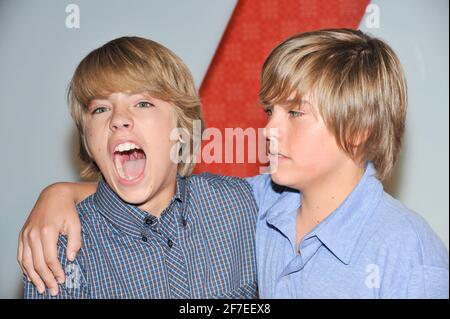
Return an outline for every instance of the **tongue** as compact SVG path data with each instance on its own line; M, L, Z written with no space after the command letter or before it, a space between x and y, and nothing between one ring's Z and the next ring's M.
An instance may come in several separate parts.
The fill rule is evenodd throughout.
M141 174L144 170L145 166L145 159L138 159L136 160L126 160L123 165L124 175L125 173L126 178L131 180L136 178L141 175Z
M127 179L132 180L136 178L141 175L145 168L145 156L142 151L131 151L131 152L125 155L125 154L121 156L122 162L123 173Z

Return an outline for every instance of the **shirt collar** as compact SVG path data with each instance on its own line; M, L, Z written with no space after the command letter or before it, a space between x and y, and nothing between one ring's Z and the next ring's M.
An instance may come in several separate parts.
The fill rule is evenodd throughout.
M376 171L372 162L368 162L363 176L356 187L338 208L331 214L315 229L314 233L333 254L345 264L349 264L351 256L359 240L366 222L372 214L380 200L383 193L383 186L376 176Z
M298 191L285 187L281 193L277 195L278 197L274 202L274 204L261 215L261 219L266 219L267 223L275 227L285 236L289 239L292 247L293 251L295 251L296 225L296 218L297 210L300 204L300 195ZM274 184L272 186L280 187L278 185Z
M149 214L149 213L141 209L134 205L125 202L115 193L102 177L98 184L97 190L94 196L94 200L101 214L108 219L108 221L126 233L137 236L141 236L142 229ZM184 206L186 199L186 178L177 175L176 186L176 191L168 207L164 210L162 214L168 213L173 210L172 207L178 203L182 204ZM183 209L183 211L189 211L184 209Z
M375 177L376 171L372 162L367 162L364 174L355 188L339 207L309 233L305 237L302 241L303 243L316 236L339 260L345 264L350 262L351 255L355 247L362 232L364 225L376 207L380 199L383 192L383 187L380 181ZM274 205L266 212L267 216L267 222L275 226L295 245L295 226L297 209L301 203L301 198L300 193L286 188Z

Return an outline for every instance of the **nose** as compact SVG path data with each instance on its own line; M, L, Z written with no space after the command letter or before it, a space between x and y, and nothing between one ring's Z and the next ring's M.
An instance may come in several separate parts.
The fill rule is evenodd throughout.
M271 117L268 121L263 131L263 134L264 136L267 140L278 139L280 138L280 132L279 125L277 125L276 119L273 117Z
M282 119L280 118L280 114L274 112L270 118L269 118L267 123L263 131L263 134L266 139L266 141L269 153L273 154L278 153L280 140L282 137L282 131L280 128L282 123Z
M131 117L124 111L114 111L110 124L110 128L112 131L116 131L120 129L129 129L133 128L133 121Z

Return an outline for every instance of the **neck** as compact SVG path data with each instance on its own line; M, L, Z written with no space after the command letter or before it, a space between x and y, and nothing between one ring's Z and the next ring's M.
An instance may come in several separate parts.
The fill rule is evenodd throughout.
M140 209L145 211L159 218L164 210L168 207L175 193L176 189L176 175L172 178L168 178L170 181L161 186L159 190L156 194L152 195L151 199L143 204L138 206Z
M335 170L325 179L319 182L307 186L299 190L302 192L302 201L298 216L301 220L308 221L308 224L318 224L327 217L341 205L357 185L364 173L364 165L358 165L353 162L351 162Z

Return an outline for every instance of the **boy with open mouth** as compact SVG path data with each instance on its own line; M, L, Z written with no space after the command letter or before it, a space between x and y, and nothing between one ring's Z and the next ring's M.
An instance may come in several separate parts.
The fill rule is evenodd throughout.
M254 234L257 209L249 184L239 179L205 174L190 177L197 151L192 141L194 120L202 121L200 101L191 75L184 63L172 52L156 42L138 37L123 37L111 41L90 53L80 62L71 81L68 94L71 113L77 126L80 139L80 156L87 164L84 174L93 173L102 175L100 180L90 196L76 206L81 223L83 244L77 257L71 262L66 236L60 236L58 243L58 258L63 268L58 269L67 276L66 283L48 290L25 279L25 298L251 298L257 297ZM38 281L37 272L27 271L28 279ZM193 146L192 150L183 153L184 144ZM172 133L180 130L179 136L172 141ZM30 257L31 252L26 246L22 252ZM33 259L37 267L39 262L34 255ZM38 241L32 240L33 248Z

